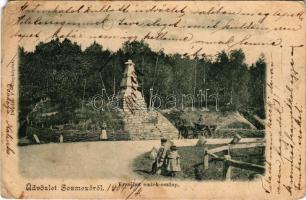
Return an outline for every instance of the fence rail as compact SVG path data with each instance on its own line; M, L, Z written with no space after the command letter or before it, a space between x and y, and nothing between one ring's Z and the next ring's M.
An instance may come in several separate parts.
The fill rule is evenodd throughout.
M264 173L265 169L265 167L257 164L240 161L232 159L231 158L230 151L234 149L254 148L257 147L264 147L265 145L264 141L262 139L261 141L252 139L253 140L250 140L234 144L229 143L223 146L217 147L209 150L206 144L204 144L204 157L203 162L193 166L196 167L203 164L204 170L207 170L209 167L209 161L219 161L223 162L223 177L226 181L231 179L231 174L233 166L234 167L242 169L250 170L259 173ZM219 152L225 152L225 153L224 157L221 157L215 154Z
M264 173L265 167L263 166L251 163L249 163L230 159L226 161L229 165L235 167L244 169L249 170L255 171L259 173Z
M258 147L262 147L266 145L262 142L253 142L255 143L251 142L253 143L245 143L231 144L223 146L208 150L209 153L215 153L227 150L236 149L249 148Z

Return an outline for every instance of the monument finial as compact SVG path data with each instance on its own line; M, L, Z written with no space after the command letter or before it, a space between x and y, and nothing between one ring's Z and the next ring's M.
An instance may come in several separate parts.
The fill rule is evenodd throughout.
M122 107L124 111L129 111L133 112L135 110L146 110L146 104L142 94L137 89L139 86L137 78L137 74L135 70L135 65L131 59L129 59L125 64L126 66L124 71L122 80L120 85L121 89L119 96L119 99L123 100L122 101Z
M127 65L135 65L135 63L132 63L134 62L130 59L126 62L124 63Z

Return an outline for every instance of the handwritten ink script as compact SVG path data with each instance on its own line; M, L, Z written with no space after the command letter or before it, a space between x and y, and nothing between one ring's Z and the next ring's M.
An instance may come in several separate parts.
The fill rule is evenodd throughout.
M15 55L9 62L6 67L9 69L10 75L9 73L10 80L7 85L6 95L6 99L5 104L7 114L10 115L14 116L15 114L15 95L14 90L16 74L15 76L16 71L15 68L15 64L16 56L18 55Z
M267 135L269 146L267 150L266 159L267 167L266 176L263 182L263 187L266 193L273 193L282 194L284 191L291 196L293 196L295 191L302 189L302 160L303 148L301 139L303 138L302 124L303 102L296 101L298 94L295 89L298 85L298 82L301 76L295 63L297 61L295 56L301 49L303 45L288 47L289 60L285 64L289 71L289 75L284 85L285 89L285 97L281 98L277 91L279 87L275 85L275 74L276 67L272 57L269 69L267 86L271 95L268 98L267 107ZM281 60L281 65L283 64Z
M9 80L7 84L6 85L6 89L4 107L6 111L7 116L15 116L16 114L16 110L15 106L16 100L16 96L14 91L15 89L15 82L16 76L15 63L17 55L14 55L10 60L6 66L9 72L8 80ZM5 124L5 129L6 149L6 154L9 155L15 154L14 146L12 144L13 141L15 136L14 132L14 128L12 124L13 123L6 119Z
M280 9L265 9L261 6L257 9L246 5L234 6L229 6L218 3L205 5L205 4L196 5L192 3L181 2L171 3L160 3L146 4L141 2L127 3L110 2L85 4L79 3L75 5L54 4L50 5L44 2L25 2L14 12L16 17L9 20L11 25L19 28L12 32L10 36L17 39L22 44L30 49L40 41L48 41L57 38L61 39L66 38L87 44L91 41L103 42L105 47L115 50L119 48L121 43L125 41L142 40L157 48L156 44L162 42L164 50L169 53L178 53L184 56L195 57L209 57L214 56L216 52L210 50L209 46L219 46L224 49L262 47L276 47L285 46L283 37L292 34L303 31L304 15L304 8L297 8L289 11ZM184 52L175 52L172 46L177 43L185 45ZM259 36L271 34L271 37L257 37Z

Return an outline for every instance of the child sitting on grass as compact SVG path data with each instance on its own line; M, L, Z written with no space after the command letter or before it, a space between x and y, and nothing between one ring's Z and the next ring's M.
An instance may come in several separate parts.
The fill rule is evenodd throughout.
M177 151L177 147L174 145L170 147L170 151L168 151L166 158L167 171L168 171L171 176L171 177L175 177L177 173L177 172L181 171L180 162L180 156Z

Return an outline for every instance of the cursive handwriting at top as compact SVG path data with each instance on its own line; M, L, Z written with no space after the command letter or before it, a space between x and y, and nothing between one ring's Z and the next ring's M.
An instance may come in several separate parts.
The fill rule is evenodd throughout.
M169 31L166 30L166 28L162 28L162 29L156 32L157 33L152 33L152 31L150 31L147 33L145 35L142 39L145 41L146 40L154 40L171 41L177 41L188 42L192 40L193 39L193 35L192 33L188 33L184 35L174 36L169 36Z
M277 38L273 40L265 41L252 40L252 35L248 34L246 36L245 34L242 38L238 39L237 40L237 36L233 35L228 38L228 39L225 40L211 41L197 40L193 43L198 44L211 44L226 45L228 48L228 50L231 49L236 46L279 46L282 44L282 40L281 38Z
M56 38L65 38L91 41L96 40L124 40L122 42L137 40L146 40L150 43L153 42L158 43L162 42L169 43L180 43L184 42L189 55L203 55L207 45L224 46L228 51L234 48L253 47L259 47L264 48L269 46L274 47L283 46L287 45L285 35L278 33L285 32L291 34L296 31L300 33L303 29L303 20L304 12L299 9L285 12L279 9L269 10L265 8L257 8L253 10L248 7L243 8L239 8L231 6L226 6L226 3L212 6L196 6L189 2L175 4L154 2L151 4L145 4L137 2L106 2L99 4L92 3L62 4L45 4L33 2L25 2L16 10L20 12L16 18L11 20L13 26L20 27L10 33L12 38L17 38L19 42L36 44L40 41L46 41ZM258 36L261 34L272 34L268 37L264 38ZM283 23L287 18L292 19L292 23ZM183 55L186 53L179 52L175 52Z
M73 26L78 27L95 26L100 27L105 30L110 30L113 26L113 19L111 19L110 14L108 14L104 16L100 19L99 18L94 21L90 21L86 22L73 20L74 21L70 21L65 19L53 20L55 19L50 19L46 16L40 16L42 15L36 16L31 16L24 14L20 16L19 16L14 25L25 25L46 26Z
M63 14L67 14L84 13L82 14L119 12L126 13L139 13L170 14L176 17L181 17L187 14L196 15L207 15L240 16L259 17L258 22L262 23L268 18L273 18L277 21L283 18L289 18L298 19L299 21L303 21L304 10L294 11L296 12L289 11L285 11L280 9L275 11L266 10L264 11L245 11L240 8L229 8L225 6L221 5L217 6L210 6L205 9L197 9L194 7L186 5L176 5L158 4L143 6L137 3L131 4L132 3L112 4L106 4L99 6L84 4L79 5L65 6L58 4L52 8L45 9L42 4L38 3L34 3L30 4L26 2L20 7L20 12L27 13L25 12L34 13L48 13Z
M85 27L92 27L101 28L105 30L109 30L115 27L131 27L135 26L143 28L166 27L181 29L195 29L212 30L212 34L221 31L225 30L234 31L252 31L275 32L294 32L302 30L302 25L297 23L287 24L283 24L275 23L267 25L258 22L254 19L247 20L243 20L238 18L222 19L215 20L215 19L205 21L205 23L197 22L186 22L184 18L164 18L160 17L154 18L134 18L130 16L125 16L118 19L115 14L109 14L109 13L102 17L100 17L89 21L85 21L82 19L77 20L73 19L65 18L56 19L52 18L45 14L46 15L41 14L32 16L31 14L23 14L19 16L13 25L24 25L47 26L73 26L78 28Z

